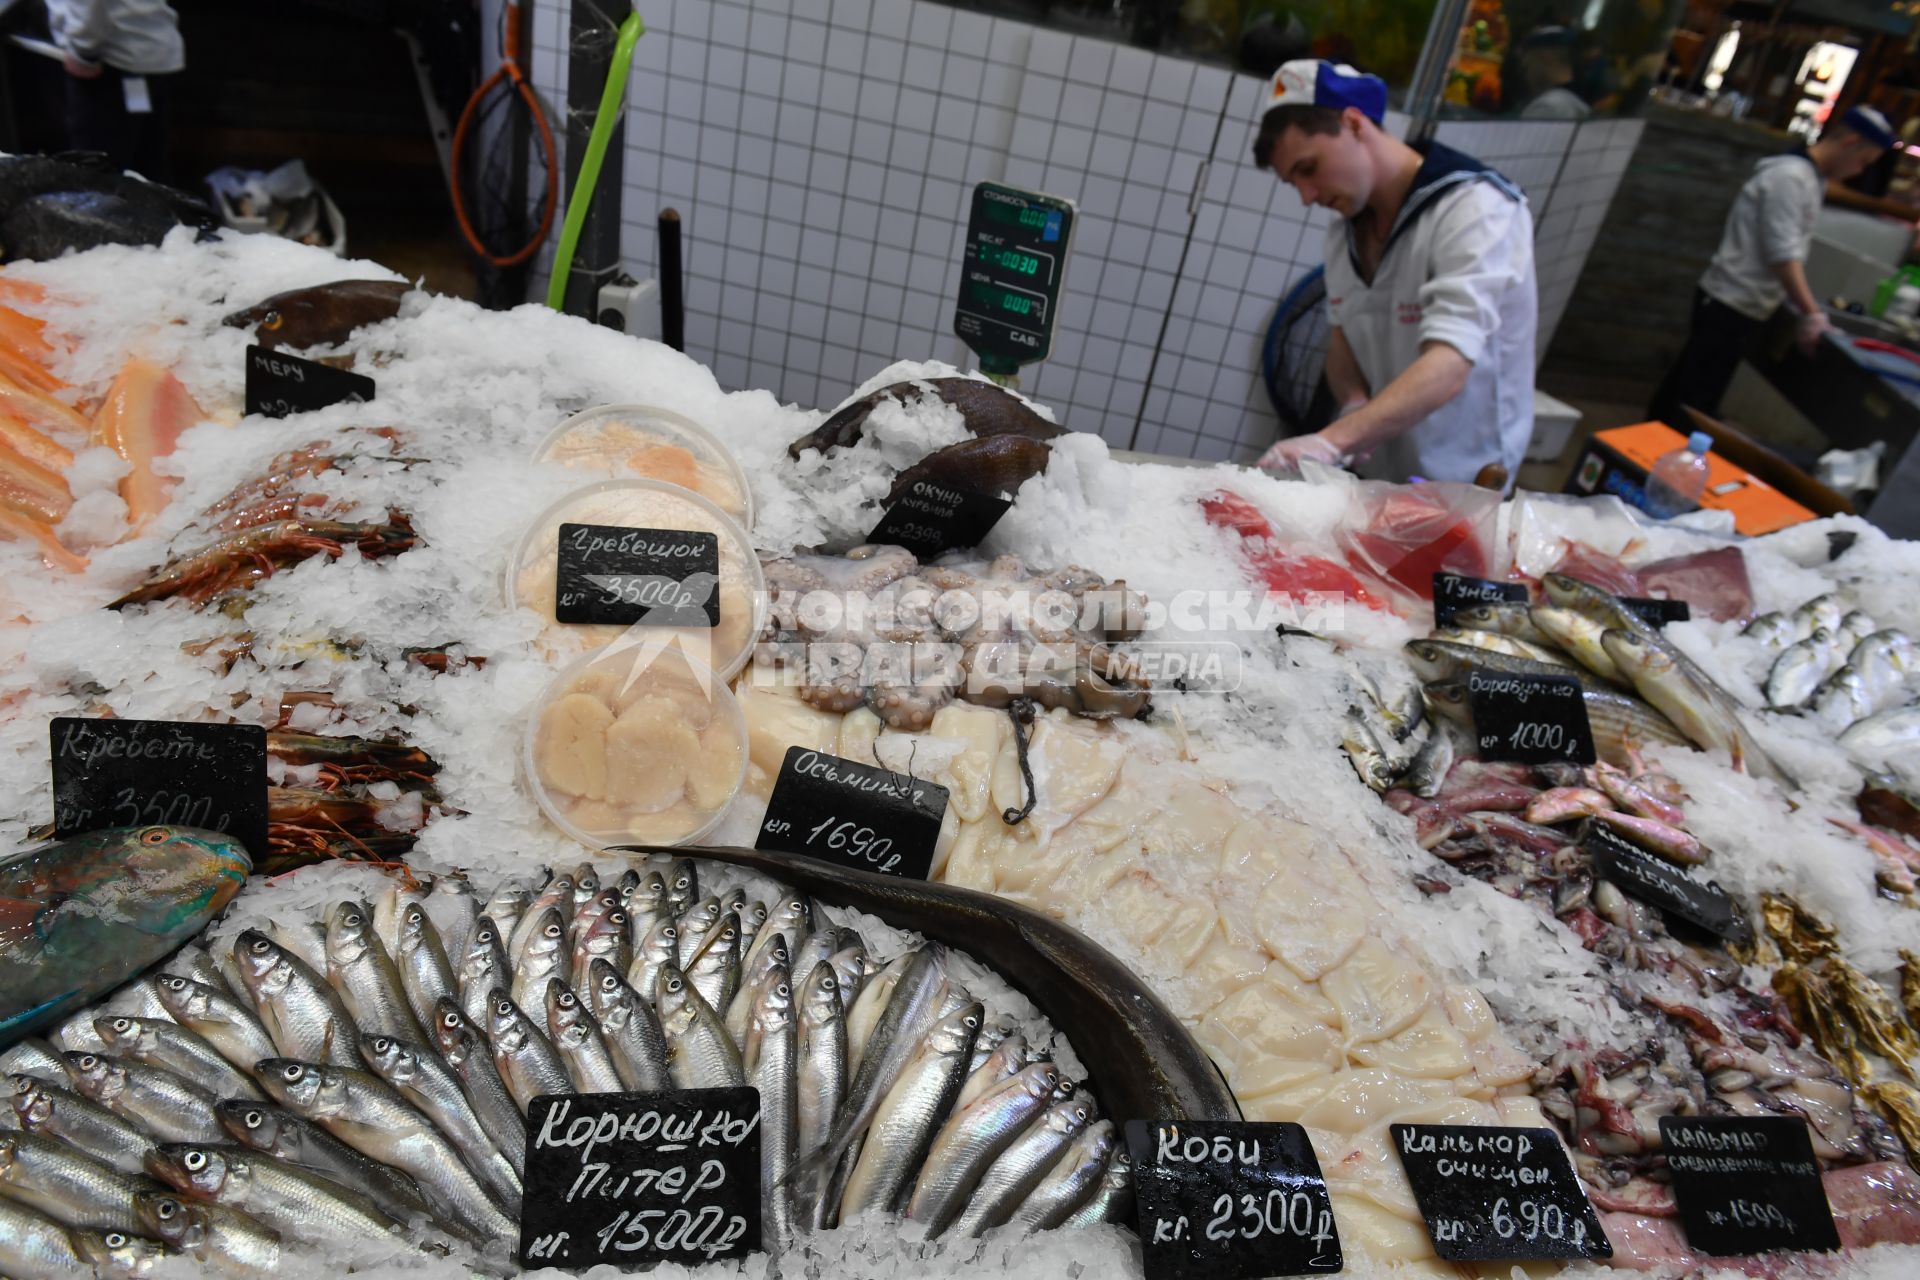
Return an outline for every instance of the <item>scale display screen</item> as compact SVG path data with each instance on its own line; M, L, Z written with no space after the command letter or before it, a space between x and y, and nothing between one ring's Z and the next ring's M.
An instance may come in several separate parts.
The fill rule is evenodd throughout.
M975 186L963 257L954 328L977 355L985 372L1007 374L1047 357L1075 214L1073 203L1059 198L984 182Z

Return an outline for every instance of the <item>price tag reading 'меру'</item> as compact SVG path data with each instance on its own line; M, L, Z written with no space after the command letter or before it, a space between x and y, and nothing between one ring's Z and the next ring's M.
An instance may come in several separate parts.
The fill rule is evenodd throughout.
M322 409L338 403L369 402L375 399L376 387L373 378L252 344L247 347L244 382L244 407L246 414L280 418Z
M711 628L719 626L720 609L718 536L710 531L688 531L561 523L557 548L556 621L567 624Z
M867 537L869 545L900 545L924 561L953 549L968 549L978 545L1013 504L1006 498L928 481L916 481L909 490L891 504L883 518Z
M194 827L230 835L242 842L258 865L268 854L268 791L265 730L258 726L121 719L62 718L50 721L50 751L56 835L61 838L106 828L162 825Z
M1592 860L1594 871L1624 892L1729 941L1743 945L1752 939L1752 928L1728 894L1715 882L1701 883L1683 871L1595 823L1590 823L1581 842Z
M924 880L928 878L949 792L938 784L796 746L789 749L776 780L756 843L759 849L805 855L853 869Z
M1448 626L1457 611L1483 604L1527 604L1529 597L1525 584L1493 581L1446 572L1436 572L1433 576L1433 597L1436 626Z
M1664 1116L1660 1119L1662 1143L1688 1245L1702 1253L1718 1256L1750 1256L1774 1249L1836 1251L1841 1245L1804 1119L1796 1116L1746 1116L1694 1117Z
M537 1096L528 1108L519 1259L523 1266L583 1270L604 1262L634 1271L656 1263L695 1265L762 1249L759 1100L755 1088L739 1087L660 1092Z
M1390 1133L1439 1257L1448 1260L1503 1259L1610 1258L1613 1252L1559 1137L1550 1129L1455 1125L1392 1124Z
M1577 678L1511 674L1474 669L1468 673L1467 684L1479 756L1484 760L1537 764L1553 762L1594 763L1596 754L1582 689Z
M1125 1127L1135 1186L1136 1218L1148 1280L1238 1280L1243 1277L1322 1274L1341 1271L1343 1258L1328 1191L1304 1127L1291 1123L1190 1121L1158 1123L1132 1119Z

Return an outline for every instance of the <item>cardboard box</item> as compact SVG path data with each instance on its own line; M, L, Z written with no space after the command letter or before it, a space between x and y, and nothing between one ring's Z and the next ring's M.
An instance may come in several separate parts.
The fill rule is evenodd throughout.
M1663 423L1653 422L1595 432L1562 492L1574 494L1610 493L1637 507L1646 508L1645 484L1655 462L1667 453L1685 446L1687 437ZM1708 487L1701 504L1704 509L1732 511L1737 532L1746 536L1758 536L1816 518L1815 513L1744 470L1710 452Z

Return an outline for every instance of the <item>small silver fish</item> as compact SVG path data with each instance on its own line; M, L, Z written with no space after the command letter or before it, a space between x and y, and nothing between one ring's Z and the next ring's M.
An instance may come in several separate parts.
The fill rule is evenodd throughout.
M173 975L163 975L155 981L159 998L173 1020L204 1038L227 1062L244 1071L265 1057L274 1056L276 1051L270 1036L249 1008L220 987Z
M1039 1120L1017 1138L984 1173L966 1208L953 1223L953 1231L964 1236L974 1236L1006 1223L1093 1118L1091 1104L1078 1097L1051 1106Z
M361 1053L371 1071L427 1117L456 1147L470 1169L510 1213L519 1213L521 1190L520 1176L498 1148L495 1140L468 1100L458 1077L439 1056L383 1035L365 1035L360 1042Z
M512 932L507 942L507 953L516 970L521 963L528 939L536 929L542 927L545 913L550 910L559 911L563 926L571 914L574 900L574 882L570 876L560 875L551 878L534 898Z
M1800 637L1797 627L1789 616L1778 612L1772 612L1755 617L1740 633L1769 648L1783 648L1797 641Z
M22 1280L55 1280L60 1276L95 1274L94 1269L65 1224L19 1201L0 1195L0 1273Z
M709 896L679 916L677 922L680 940L676 963L683 971L689 966L711 932L718 924L723 914L718 897Z
M288 1238L380 1239L392 1234L396 1226L368 1195L342 1187L312 1172L269 1155L230 1144L163 1144L152 1153L147 1165L154 1176L184 1194L246 1214Z
M544 1000L550 1039L559 1053L576 1090L583 1093L619 1092L624 1086L597 1022L565 982L555 978L547 984Z
M729 1036L736 1044L745 1044L750 1024L753 1001L768 972L776 966L790 972L788 951L784 938L776 937L758 951L748 967L743 970L739 987L726 1009L724 1022Z
M220 1274L238 1277L268 1277L281 1270L282 1258L279 1236L247 1214L213 1204L194 1201L169 1192L139 1191L132 1197L140 1232L161 1241L171 1250L192 1259Z
M785 1182L795 1159L797 1139L797 1039L792 992L785 975L775 968L756 996L743 1062L748 1080L759 1093L761 1108L761 1187L763 1228L779 1248L792 1239L795 1229L794 1204Z
M437 1003L431 1029L441 1058L459 1080L470 1105L518 1176L524 1177L525 1121L521 1110L500 1074L485 1036L450 999Z
M1065 1229L1093 1226L1105 1222L1125 1221L1131 1212L1133 1197L1133 1183L1130 1157L1124 1143L1116 1143L1110 1155L1107 1167L1097 1188L1087 1201L1068 1215L1059 1225Z
M728 1008L740 983L740 931L737 916L729 913L717 921L685 968L685 977L713 1010L720 1011Z
M676 859L671 864L666 874L667 891L666 904L667 911L677 918L699 900L699 882L697 865L689 859Z
M511 967L508 961L500 926L489 916L481 916L471 934L457 974L459 1004L469 1020L478 1025L485 1025L489 995L495 987L511 988Z
M464 955L468 939L482 911L473 885L464 874L452 873L435 876L424 907L440 941L444 955L450 963Z
M799 1007L796 1156L804 1157L823 1145L831 1131L847 1084L847 1037L845 1017L838 980L831 967L817 967L801 991Z
M34 1077L16 1074L8 1076L8 1111L19 1129L62 1141L123 1173L134 1175L144 1173L144 1156L152 1145L152 1137L120 1115L82 1095Z
M417 1040L422 1035L403 992L398 973L385 946L374 929L372 917L364 903L348 901L336 904L329 916L327 934L328 981L341 996L359 1031L385 1033Z
M654 991L658 975L664 967L677 964L679 932L674 916L663 915L636 950L627 975L628 983L637 991L650 994Z
M95 1027L111 1054L175 1072L216 1097L258 1098L262 1096L249 1075L227 1061L213 1045L191 1031L172 1022L121 1016L95 1018Z
M441 998L454 996L458 988L440 936L424 904L410 903L402 910L394 959L404 995L417 1023L424 1028L433 1015L434 1006Z
M225 1132L243 1146L316 1173L341 1186L367 1194L390 1215L404 1221L417 1216L433 1217L433 1211L419 1186L405 1174L350 1147L313 1122L274 1104L227 1100L216 1105L216 1113Z
M1827 676L1836 648L1833 635L1823 627L1781 652L1770 670L1765 690L1769 706L1775 709L1790 709L1803 705L1814 693Z
M1052 1103L1052 1096L1062 1077L1053 1063L1043 1062L1027 1066L959 1105L934 1140L916 1183L907 1216L924 1223L930 1236L944 1231L965 1207L982 1175Z
M1055 1229L1100 1186L1116 1144L1113 1126L1109 1121L1099 1120L1082 1130L1053 1167L1015 1210L1008 1222L1018 1231L1031 1232Z
M597 957L590 967L588 986L589 1002L613 1058L615 1068L627 1090L658 1093L672 1087L667 1068L666 1036L650 1003L635 992L610 963Z
M663 914L670 916L667 905L668 891L665 877L658 871L650 871L640 878L628 897L623 901L622 906L628 917L630 942L636 954Z
M736 1087L746 1084L745 1069L739 1051L716 1014L675 965L662 966L656 979L655 1003L667 1041L669 1074L676 1088Z
M965 1080L978 1032L984 1021L984 1011L979 1004L969 1004L935 1024L878 1104L843 1195L839 1212L844 1223L869 1212L893 1212L908 1189Z
M75 1090L160 1139L172 1141L217 1141L221 1130L214 1112L215 1096L174 1072L110 1056L87 1053L66 1055L67 1068Z
M496 1068L523 1114L534 1097L552 1093L571 1093L573 1088L566 1064L549 1041L504 990L496 989L490 994L488 1030Z
M537 927L527 933L525 944L515 961L510 993L515 1003L523 1007L536 1007L543 999L548 982L556 978L565 980L570 974L570 952L567 944L565 919L557 906L542 910Z
M133 1196L143 1181L120 1172L66 1144L38 1133L0 1130L0 1197L8 1198L70 1226L103 1230L135 1231Z
M532 901L532 893L523 885L509 879L496 887L483 906L481 914L493 922L501 943L503 955L519 923L527 913Z
M571 981L577 991L586 992L590 983L590 970L594 960L603 960L623 974L631 967L632 954L628 936L628 921L624 911L616 907L599 915L578 937L572 954Z

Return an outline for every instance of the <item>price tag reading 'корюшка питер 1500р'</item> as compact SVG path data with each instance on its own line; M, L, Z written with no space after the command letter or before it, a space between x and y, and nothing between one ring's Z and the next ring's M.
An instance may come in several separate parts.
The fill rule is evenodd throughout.
M268 786L265 730L259 726L103 718L60 718L50 721L50 753L56 835L61 838L107 828L163 825L193 827L229 835L241 841L258 865L268 854Z
M1536 1260L1611 1257L1613 1251L1564 1147L1552 1129L1434 1124L1391 1124L1391 1140L1403 1166L1439 1258L1453 1261L1484 1259Z

